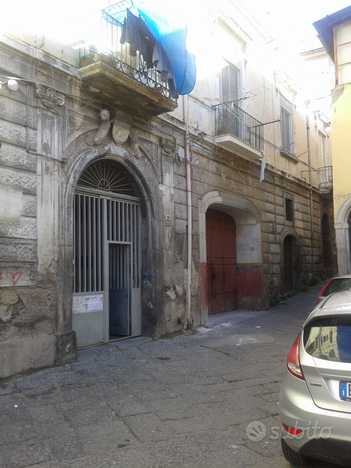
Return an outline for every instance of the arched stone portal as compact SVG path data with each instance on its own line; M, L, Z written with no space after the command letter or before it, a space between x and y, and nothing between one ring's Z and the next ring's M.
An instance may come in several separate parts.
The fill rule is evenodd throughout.
M299 288L300 275L299 266L299 250L300 241L298 236L294 229L288 228L283 230L282 234L280 236L281 264L281 294L294 290L298 292Z
M200 293L201 321L206 322L208 315L208 293L207 288L208 275L207 258L206 235L206 213L209 208L225 213L233 219L236 229L235 239L236 247L237 306L242 308L253 309L260 309L262 305L262 262L261 239L261 227L257 210L251 202L242 198L222 192L214 191L206 194L199 202L199 236L200 258Z
M157 311L162 311L162 281L153 281L153 275L162 260L162 251L155 248L163 237L163 223L159 222L154 213L160 210L158 181L152 164L145 165L144 161L137 160L122 147L112 145L90 148L80 144L81 149L75 152L74 147L79 145L73 141L71 147L67 149L67 182L63 188L60 210L60 244L58 260L60 266L59 275L57 327L62 336L73 330L77 332L78 346L106 342L116 337L135 336L141 333L151 334L163 316L151 314L148 306L151 302ZM110 296L113 289L122 297L128 310L114 329L114 336L110 336L110 329L115 326L110 320ZM124 190L120 184L116 191L111 191L114 181L100 174L98 184L91 186L91 178L97 177L97 166L91 172L92 163L102 163L102 167L114 167L124 180ZM89 337L90 330L81 332L74 313L84 310L92 312L91 319L97 319L99 332L94 337L84 338L86 331ZM116 272L130 271L128 281L122 282L116 276L112 278L111 267L114 263ZM93 253L94 249L99 249L101 260L97 253L90 254L88 239ZM77 232L77 210L81 209L79 221L80 225ZM81 249L85 249L85 257L76 251L80 244ZM98 310L102 292L103 311ZM85 277L78 278L85 268ZM144 160L148 160L148 155L143 152ZM86 283L77 284L85 278ZM84 134L79 139L84 142ZM97 236L101 236L99 245ZM94 275L89 274L93 268ZM83 296L94 296L87 299ZM58 349L64 347L60 343ZM90 231L85 229L90 225ZM118 231L118 217L120 226ZM81 323L83 330L85 325Z
M73 315L72 328L76 331L78 348L129 336L137 336L141 334L140 227L140 190L127 170L119 163L110 159L98 159L85 168L77 183L74 208L74 238Z
M342 203L339 208L336 214L335 219L335 227L336 239L337 251L338 271L339 275L347 274L351 272L351 258L350 251L351 253L350 242L350 232L348 220L349 215L351 211L351 196L348 196Z

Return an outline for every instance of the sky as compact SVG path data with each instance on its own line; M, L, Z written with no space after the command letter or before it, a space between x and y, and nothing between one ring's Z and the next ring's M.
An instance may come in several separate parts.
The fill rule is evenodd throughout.
M38 30L45 24L53 37L64 38L69 42L79 39L76 32L86 25L88 16L108 5L109 0L60 0L59 5L49 6L47 0L16 0L15 3L7 2L2 5L0 19L0 30L16 29L20 30L26 28L32 31ZM311 24L351 4L351 0L241 0L242 5L257 19L271 36L287 44L298 44L303 47L304 42L316 37L316 32ZM188 11L191 17L201 21L201 11L206 3L217 5L217 0L177 0L176 2L168 0L150 0L154 1L161 1L164 7L166 1L172 9L176 7L184 12Z
M269 34L274 37L278 37L287 44L296 44L304 48L304 44L316 37L316 32L312 24L317 21L346 7L351 5L351 0L241 0L242 3L264 27Z

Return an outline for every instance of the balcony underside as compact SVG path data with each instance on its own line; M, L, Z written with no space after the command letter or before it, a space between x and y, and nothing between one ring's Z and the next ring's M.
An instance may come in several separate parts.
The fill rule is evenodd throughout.
M263 156L260 150L258 150L252 146L244 142L230 134L223 134L215 137L215 141L218 146L228 151L236 154L246 159L251 161L256 160L262 160Z
M132 77L125 74L100 60L84 67L79 70L82 81L90 92L98 96L101 101L113 106L128 113L144 118L170 112L177 108L176 102L164 96L155 88L151 88L137 81Z

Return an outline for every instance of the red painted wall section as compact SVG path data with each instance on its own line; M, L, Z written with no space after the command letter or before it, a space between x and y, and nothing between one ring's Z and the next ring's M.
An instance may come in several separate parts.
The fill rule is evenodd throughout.
M249 265L241 266L239 263L237 266L237 284L238 304L238 308L242 307L256 309L262 307L263 296L262 277L262 265Z

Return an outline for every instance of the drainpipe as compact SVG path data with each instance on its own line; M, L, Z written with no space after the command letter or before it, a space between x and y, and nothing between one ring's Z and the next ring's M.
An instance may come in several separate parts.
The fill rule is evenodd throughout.
M184 143L185 147L185 160L186 182L187 215L188 230L187 231L187 268L188 272L187 277L187 297L186 324L186 328L189 329L191 328L191 279L192 273L191 269L192 263L192 211L191 188L191 172L189 154L189 140L188 117L188 95L183 95L183 115L185 126L185 139Z

